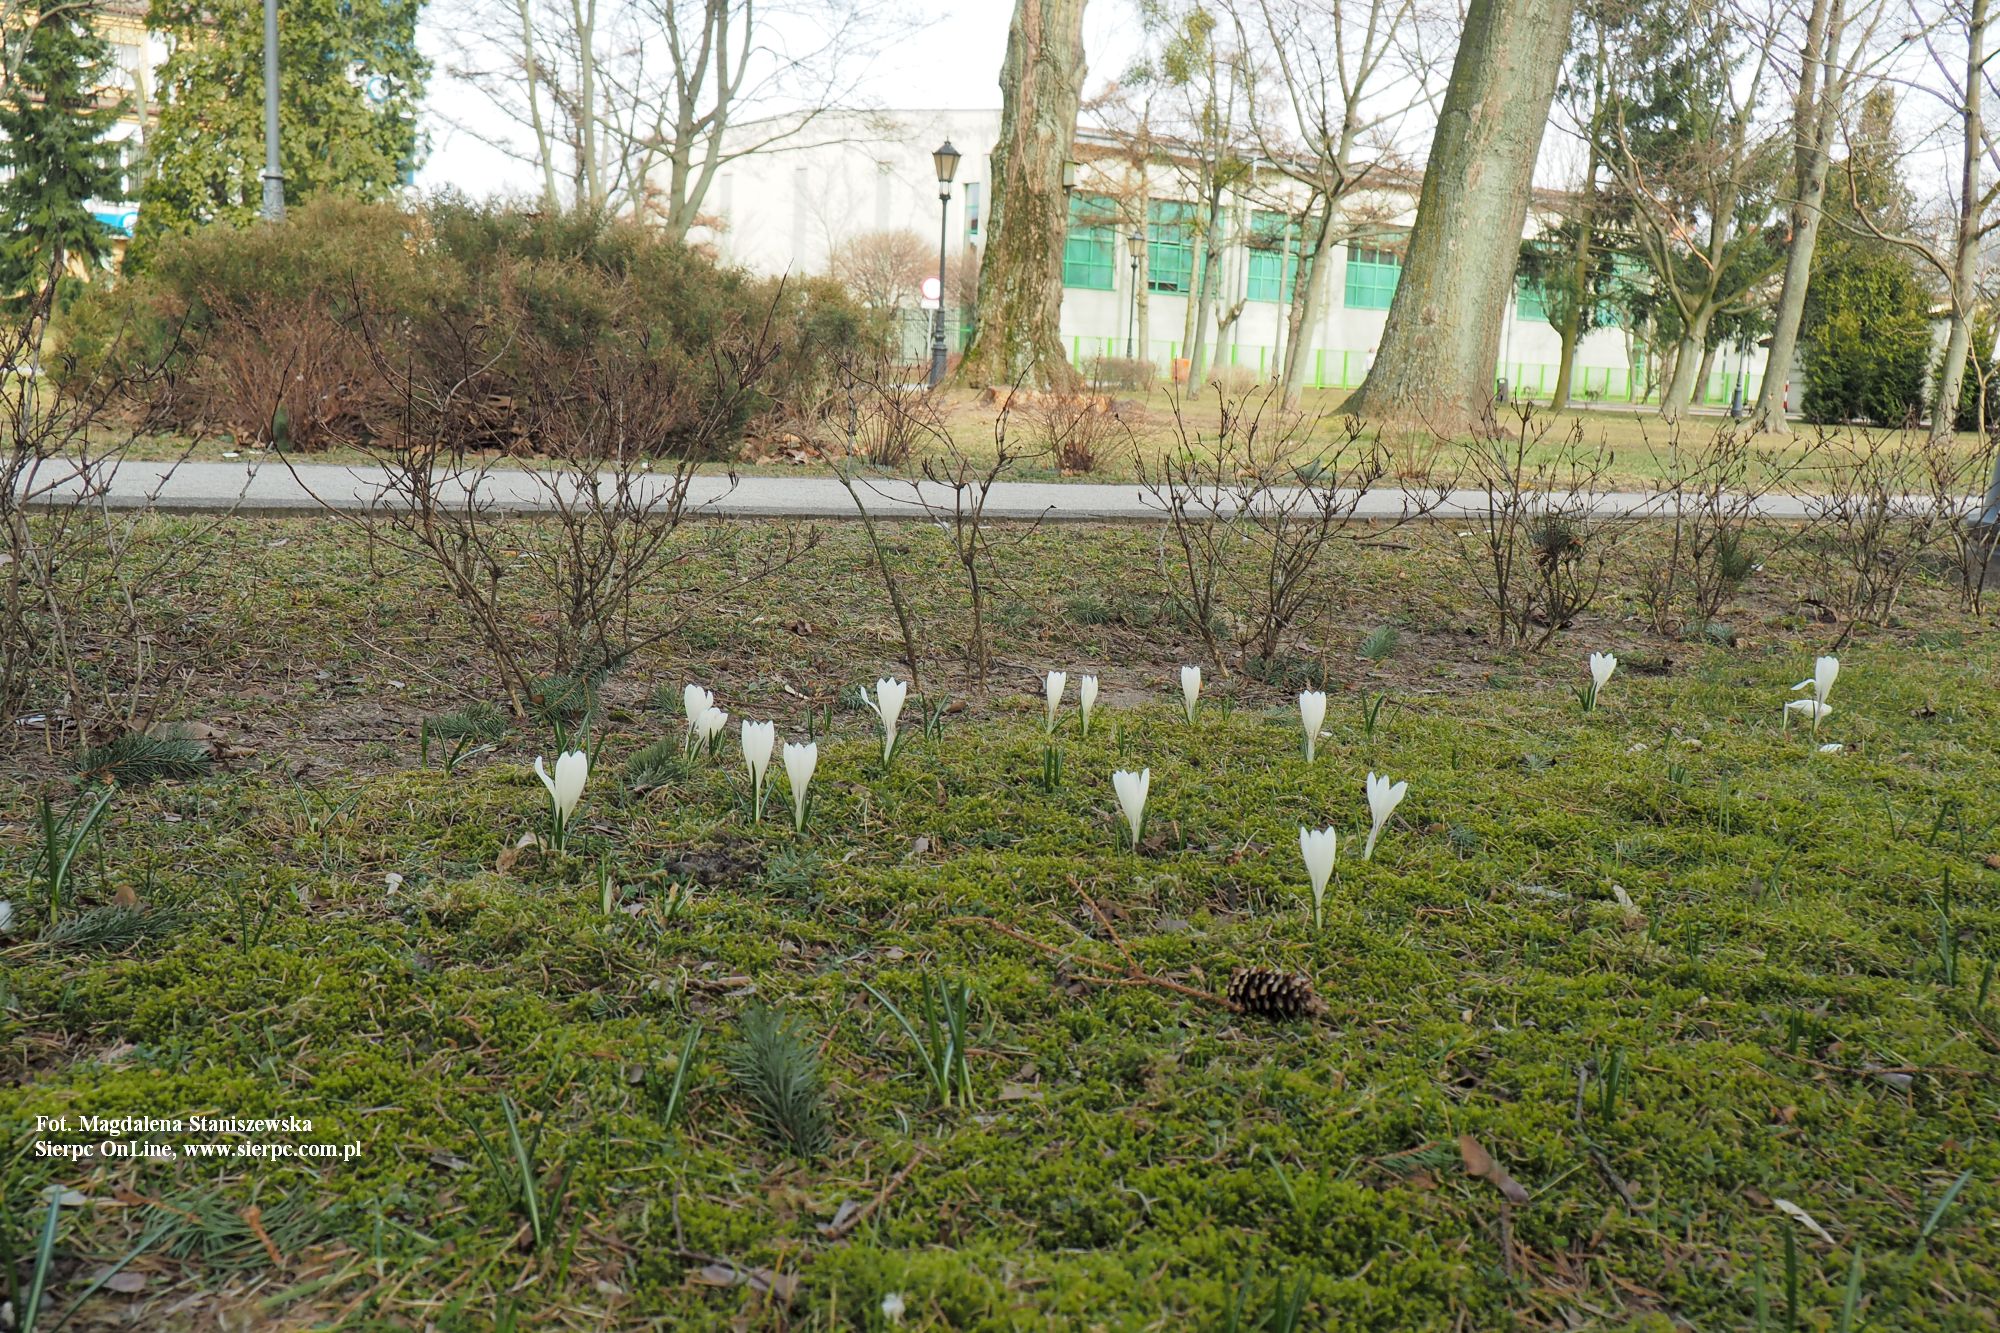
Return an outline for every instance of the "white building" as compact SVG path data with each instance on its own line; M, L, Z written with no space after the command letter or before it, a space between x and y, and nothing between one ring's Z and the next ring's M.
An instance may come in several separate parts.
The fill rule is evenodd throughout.
M950 264L963 264L983 244L992 196L988 162L999 132L1000 111L907 110L823 116L779 145L732 158L719 172L706 209L720 221L707 237L726 260L760 273L823 273L842 242L869 232L904 230L936 238L941 210L931 152L947 138L963 154L943 221ZM1186 353L1186 317L1196 271L1192 184L1174 164L1150 164L1143 188L1113 138L1086 130L1079 134L1071 226L1065 248L1061 332L1074 364L1087 371L1095 360L1134 354L1169 372ZM1207 333L1208 363L1271 377L1280 363L1298 257L1283 247L1288 215L1304 197L1304 188L1268 166L1224 199L1218 306ZM1339 389L1360 384L1378 343L1400 273L1403 242L1413 221L1419 180L1398 178L1349 198L1349 240L1332 250L1321 310L1308 329L1307 383ZM1505 315L1497 375L1522 392L1546 399L1555 385L1561 344L1532 288L1524 284ZM1614 326L1589 332L1578 346L1572 390L1578 400L1630 401L1644 386L1643 348ZM1762 350L1753 348L1745 358L1718 352L1704 388L1704 401L1726 405L1739 372L1750 400L1761 380ZM1144 245L1133 244L1140 197L1147 198ZM1514 264L1515 248L1497 245L1495 263ZM1531 208L1527 236L1543 224ZM768 139L768 125L740 131Z

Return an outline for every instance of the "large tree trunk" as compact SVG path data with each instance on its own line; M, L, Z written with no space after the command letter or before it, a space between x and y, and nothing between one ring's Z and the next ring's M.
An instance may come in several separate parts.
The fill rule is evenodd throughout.
M1085 68L1080 26L1086 0L1016 0L1000 81L1003 97L1001 132L992 156L991 236L979 275L979 325L960 372L968 384L1011 383L1027 380L1051 387L1069 387L1077 378L1064 353L1059 332L1063 256L1068 220L1061 174L1071 152Z
M1787 435L1790 429L1784 410L1785 388L1795 353L1827 185L1832 137L1845 83L1829 62L1838 57L1844 23L1844 0L1813 0L1803 46L1793 116L1795 197L1792 209L1792 233L1764 376L1753 418L1753 430Z
M1453 430L1465 429L1484 415L1491 405L1503 312L1514 291L1514 254L1525 218L1533 169L1569 38L1575 0L1471 0L1425 173L1404 270L1372 368L1346 408L1357 415Z

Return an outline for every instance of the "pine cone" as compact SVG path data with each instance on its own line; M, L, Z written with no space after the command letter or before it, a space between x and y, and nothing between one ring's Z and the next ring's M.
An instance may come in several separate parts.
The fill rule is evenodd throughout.
M1227 990L1227 1000L1237 1012L1282 1020L1321 1015L1326 1012L1326 1007L1307 977L1264 967L1241 967L1233 969Z

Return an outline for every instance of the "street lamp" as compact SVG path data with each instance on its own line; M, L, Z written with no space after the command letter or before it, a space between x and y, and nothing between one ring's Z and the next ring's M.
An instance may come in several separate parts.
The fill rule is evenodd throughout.
M1136 305L1139 277L1139 267L1145 241L1144 233L1135 228L1127 237L1130 256L1131 279L1130 304L1128 315L1128 332L1125 358L1129 361L1134 358L1134 329L1136 321Z
M279 221L283 219L285 208L283 177L280 162L279 135L279 73L277 0L264 0L264 90L265 166L262 176L263 186L262 214L265 221Z
M930 388L936 388L944 377L947 359L944 324L946 243L948 224L948 213L952 184L961 155L948 139L933 153L941 208L938 284L938 302L933 324L932 359L928 383Z

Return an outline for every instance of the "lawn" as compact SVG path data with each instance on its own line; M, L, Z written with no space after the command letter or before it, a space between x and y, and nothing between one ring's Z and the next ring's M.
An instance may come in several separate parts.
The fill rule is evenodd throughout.
M1004 415L1008 448L1018 456L1003 475L1010 480L1127 483L1157 473L1160 461L1184 436L1202 446L1216 439L1224 402L1213 390L1190 402L1163 388L1110 395L1111 417L1091 433L1097 440L1092 466L1066 470L1059 465L1033 408L1014 408ZM1719 433L1742 428L1713 413L1696 414L1674 429L1647 408L1602 408L1551 413L1544 406L1532 415L1540 440L1525 456L1530 467L1547 465L1568 476L1576 459L1591 459L1596 487L1646 490L1658 486ZM1872 441L1913 449L1921 437L1794 424L1793 434L1748 436L1748 480L1757 485L1779 483L1808 492L1844 492L1855 484L1840 467ZM954 450L977 467L993 461L1001 408L970 391L946 390L935 431L922 434L910 455L889 470L907 476L950 461ZM707 465L701 470L779 476L827 473L826 451L844 445L844 419L838 412L830 422L809 427L774 423L752 436L740 461ZM1428 436L1402 433L1384 440L1392 475L1383 484L1425 476L1477 486L1460 439L1443 444ZM130 457L151 460L183 458L254 462L268 455L253 444L218 436L144 436L130 444ZM1325 448L1342 435L1345 390L1307 390L1300 407L1312 423L1301 442ZM1960 432L1949 451L1965 493L1982 492L1991 471L1992 449L1974 432ZM1276 400L1257 387L1228 400L1231 412L1263 414L1267 438L1280 414ZM378 461L364 448L344 447L298 456L301 461L356 465ZM535 458L484 460L501 467L535 466ZM1500 420L1512 431L1520 423L1503 407Z
M1339 552L1325 614L1257 675L1210 671L1200 712L1183 719L1176 676L1200 642L1162 600L1152 528L1015 532L996 546L995 674L983 695L956 663L965 627L942 537L918 525L889 530L928 654L892 764L854 690L900 668L900 640L858 529L838 525L794 570L702 615L604 685L591 777L562 854L522 843L550 823L533 760L558 748L549 728L526 721L448 774L422 720L499 697L475 641L419 570L327 521L155 522L148 540L207 544L176 631L203 661L173 707L221 756L205 775L117 789L50 924L34 798L79 801L59 743L16 748L0 790L0 894L15 906L0 973L0 1236L17 1310L38 1269L67 1328L888 1328L1021 1329L1990 1329L2000 1301L2000 791L2000 642L1932 568L1911 586L1900 619L1850 642L1819 734L1780 727L1781 706L1827 644L1805 563L1775 552L1726 610L1729 630L1668 639L1646 632L1630 574L1542 654L1493 647L1445 529ZM735 723L762 717L821 748L806 832L794 833L781 775L765 823L752 823ZM103 1135L35 1129L35 1117L303 1117L311 1130L134 1133L178 1155L46 1157L35 1144L96 1145ZM792 1105L824 1110L825 1136L776 1134L744 1075L746 1035L772 1021L791 1034ZM1288 1022L1230 1011L1220 1000L1233 969L1256 965L1309 977L1325 1013ZM968 996L962 1084L943 1099L918 1051L928 987ZM783 534L751 524L688 529L675 587L722 579ZM708 684L732 717L717 759L675 757L683 683ZM1342 841L1322 927L1314 928L1297 830L1332 823ZM1371 861L1360 860L1370 770L1410 784ZM1147 834L1121 846L1112 770L1151 769ZM1038 679L1070 671L1058 784L1048 785ZM199 1142L339 1146L336 1159L197 1159ZM1294 692L1317 683L1333 696L1316 763L1303 762ZM1591 649L1623 659L1592 713L1575 696ZM1076 675L1104 679L1092 734L1076 733Z

